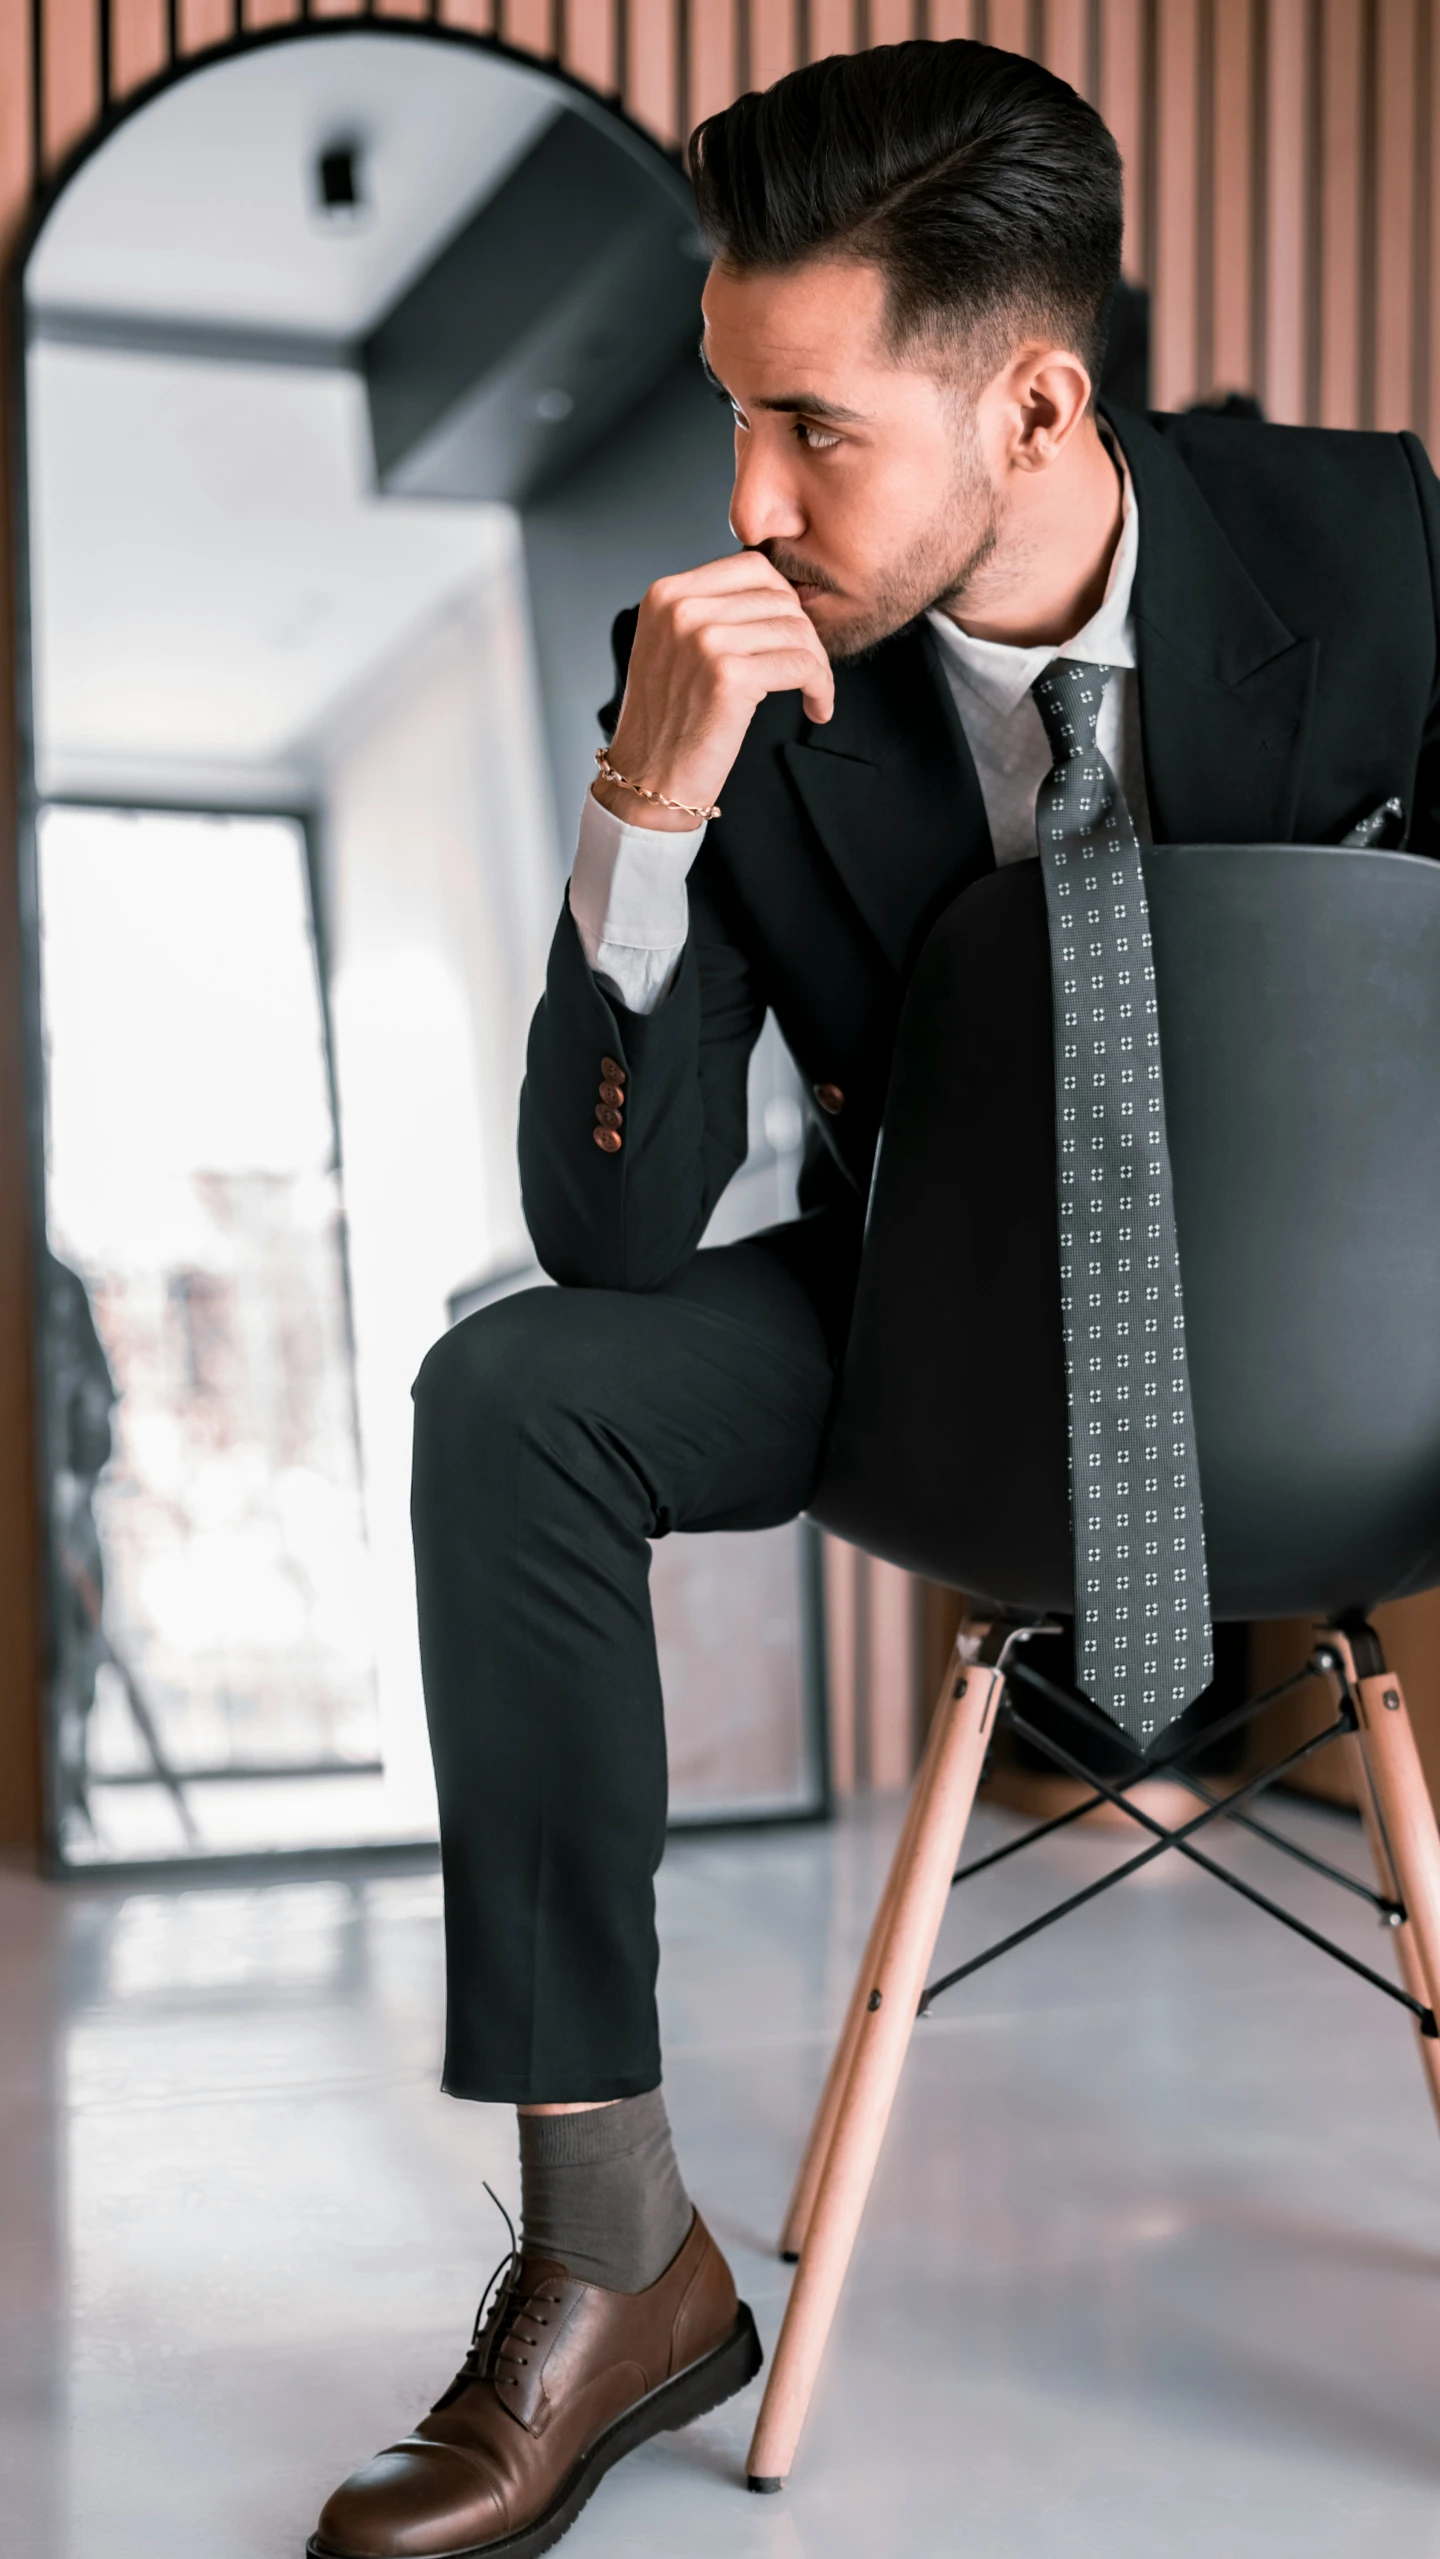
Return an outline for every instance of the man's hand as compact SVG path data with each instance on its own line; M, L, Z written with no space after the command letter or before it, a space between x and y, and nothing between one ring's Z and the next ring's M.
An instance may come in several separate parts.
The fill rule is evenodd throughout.
M833 711L833 674L821 642L788 582L757 551L746 551L652 584L641 603L620 717L608 759L630 780L694 809L716 803L758 704L768 693L800 689L809 719L826 723ZM663 831L688 832L696 821L598 778L593 791L602 804L627 822Z

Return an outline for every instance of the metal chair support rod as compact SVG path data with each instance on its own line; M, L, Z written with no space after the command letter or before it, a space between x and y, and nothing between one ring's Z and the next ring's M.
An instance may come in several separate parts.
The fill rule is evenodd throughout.
M1209 1747L1252 1722L1271 1705L1312 1677L1321 1677L1324 1667L1319 1647L1304 1666L1267 1691L1247 1700L1205 1728L1203 1739ZM1060 1688L1018 1656L1010 1668L1010 1681L1027 1684L1113 1740L1118 1729L1090 1703ZM1141 1774L1147 1776L1167 1773L1181 1758L1197 1747L1198 1736L1191 1734L1172 1744L1170 1748L1148 1759Z
M1398 1902L1388 1900L1349 1872L1319 1857L1279 1831L1236 1808L1240 1800L1238 1790L1223 1798L1180 1764L1194 1743L1193 1738L1158 1757L1125 1784L1125 1792L1148 1778L1173 1771L1176 1780L1206 1803L1222 1802L1228 1818L1287 1855L1365 1901L1388 1921L1404 1915ZM1111 1739L1114 1727L1086 1698L1062 1690L1019 1661L1015 1673L1093 1731ZM1304 1669L1254 1703L1265 1704L1306 1678L1327 1676L1324 1649L1319 1647ZM1338 1703L1342 1710L1354 1711L1342 1679ZM1207 1745L1224 1732L1223 1726L1208 1727L1204 1736ZM1072 1819L1089 1805L1057 1819ZM1096 1783L1087 1770L1087 1782Z
M1232 1802L1218 1795L1192 1774L1181 1772L1176 1779L1204 1802L1216 1804L1235 1825L1327 1880L1366 1902L1386 1922L1403 1921L1403 1906L1327 1860L1321 1858L1270 1825L1234 1808Z
M1104 1795L1094 1791L1087 1800L1032 1827L1014 1839L958 1868L951 1882L957 1885L1020 1853L1024 1848L1078 1821L1103 1803ZM1246 1702L1205 1732L1207 1744L1227 1736L1308 1677L1320 1675L1314 1662L1257 1698ZM1023 1676L1027 1683L1052 1701L1083 1714L1085 1721L1113 1737L1113 1727L1094 1710L1055 1686L1017 1657L1010 1667L1010 1681ZM1138 1783L1144 1778L1168 1773L1195 1743L1191 1737L1153 1760L1130 1783ZM1014 1718L1008 1699L1004 1711Z
M1173 1845L1185 1852L1181 1833L1169 1834L1131 1806L1123 1806L1139 1824L1160 1834L1152 1845L1103 1876L925 1988L918 2014L927 2016L935 2000L952 1987L1142 1869ZM1246 1888L1244 1897L1259 1900L1277 1916L1393 1999L1410 2009L1422 2026L1431 2012L1383 1977L1273 1905ZM1341 1721L1288 1754L1239 1790L1242 1796L1258 1792L1351 1726ZM1191 1850L1193 1861L1237 1890L1242 1889L1223 1867ZM1209 1807L1183 1828L1187 1834L1218 1818L1224 1807Z
M1173 1771L1176 1780L1205 1803L1219 1804L1226 1817L1288 1856L1367 1902L1381 1917L1393 1922L1403 1916L1400 1905L1280 1832L1237 1809L1239 1792L1222 1799L1177 1764L1194 1740L1161 1755L1126 1782L1124 1790ZM1087 1798L957 1869L952 1885L963 1883L1020 1853L1025 1848L1084 1818L1108 1800L1103 1792L1093 1790ZM1013 1676L1024 1675L1030 1685L1054 1702L1071 1710L1090 1728L1110 1733L1109 1723L1084 1701L1071 1697L1017 1661ZM1318 1664L1313 1663L1252 1704L1255 1712L1308 1677L1320 1675ZM1235 1722L1233 1716L1205 1733L1208 1744ZM1253 1711L1249 1705L1239 1712L1242 1721ZM1095 1782L1088 1770L1084 1781L1094 1787ZM1013 1721L1014 1709L1005 1709Z
M1415 2014L1427 2036L1438 2032L1430 2003L1420 2002L1277 1903L1189 1844L1193 1834L1227 1811L1228 1802L1212 1805L1176 1830L1170 1831L1101 1780L1095 1779L1109 1799L1117 1803L1133 1821L1257 1907ZM1242 1787L1231 1803L1276 1781L1289 1767L1352 1729L1348 1715ZM1082 1764L1071 1759L1061 1746L1034 1733L1019 1716L1012 1718L1017 1728L1074 1773L1085 1774Z

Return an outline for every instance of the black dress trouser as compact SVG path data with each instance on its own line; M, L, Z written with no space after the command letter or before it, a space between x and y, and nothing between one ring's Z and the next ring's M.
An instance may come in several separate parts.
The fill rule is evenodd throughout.
M649 1539L673 1529L764 1527L794 1518L810 1497L834 1373L824 1299L785 1239L707 1250L657 1293L540 1288L484 1308L436 1343L417 1378L413 1506L422 1660L440 1809L448 1988L445 2088L456 2096L523 2103L613 2099L644 2092L660 2081L653 1880L665 1839L667 1776L661 1694L648 1592Z

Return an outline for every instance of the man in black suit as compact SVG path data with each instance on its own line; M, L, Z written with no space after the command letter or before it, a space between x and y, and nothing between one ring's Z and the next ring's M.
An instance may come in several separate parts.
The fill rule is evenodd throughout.
M716 254L705 297L705 360L736 415L735 554L661 581L616 627L621 689L532 1035L519 1138L526 1210L540 1260L560 1283L477 1314L435 1347L418 1381L415 1516L423 1654L442 1817L450 1994L446 2087L521 2108L524 2248L456 2397L327 2507L317 2551L535 2550L619 2450L740 2387L758 2359L747 2317L679 2182L659 2092L652 1879L664 1838L666 1757L645 1574L654 1535L790 1519L811 1491L851 1295L899 1008L910 968L936 916L997 863L1035 855L1035 796L1052 760L1031 687L1058 655L1105 668L1099 738L1144 841L1334 841L1380 800L1403 800L1412 850L1440 851L1440 491L1415 439L1300 431L1225 417L1106 417L1092 402L1121 247L1119 155L1093 111L1038 66L973 45L912 45L822 63L708 121L691 147L700 218ZM738 1247L699 1251L709 1214L746 1152L746 1062L771 1010L817 1105L796 1222Z

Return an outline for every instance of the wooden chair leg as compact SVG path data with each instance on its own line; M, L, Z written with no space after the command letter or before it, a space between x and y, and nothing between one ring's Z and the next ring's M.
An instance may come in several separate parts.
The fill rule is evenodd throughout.
M948 1680L915 1791L904 1871L892 1875L868 1990L853 2003L858 2018L816 2194L747 2464L750 2487L762 2492L783 2487L801 2431L881 2146L979 1778L1004 1675L1001 1668L961 1665Z
M1354 1788L1372 1857L1378 1890L1387 1898L1404 1904L1379 1816L1365 1756L1357 1735L1342 1746L1351 1758ZM1415 1944L1409 1917L1391 1932L1402 1983L1409 1994L1428 2006L1431 1997ZM1440 2037L1428 2036L1416 2025L1416 2040L1438 2126L1440 2126Z
M918 1811L926 1792L928 1776L939 1739L944 1704L963 1665L957 1646L944 1672L940 1694L883 1891L852 1988L842 2030L834 2050L782 2230L779 2254L790 2261L799 2257L804 2244L866 2012L867 2003L900 1888L909 1866Z
M1361 1722L1357 1739L1365 1776L1359 1798L1383 1890L1392 1892L1406 1910L1405 1923L1396 1931L1397 1955L1405 1988L1434 2012L1440 1987L1440 1830L1422 1769L1400 1680L1384 1667L1378 1640L1369 1629L1341 1633L1329 1628L1327 1636L1342 1656ZM1427 2082L1440 2118L1440 2041L1421 2032L1420 2041Z

